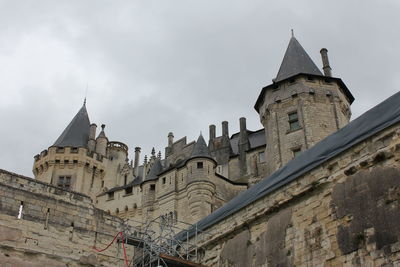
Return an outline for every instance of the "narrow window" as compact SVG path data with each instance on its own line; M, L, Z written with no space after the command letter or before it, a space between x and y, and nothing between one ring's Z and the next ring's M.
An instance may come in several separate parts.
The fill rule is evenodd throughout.
M103 189L104 185L104 180L102 180L101 182L101 186Z
M203 162L197 162L197 169L202 169L203 167Z
M292 150L293 154L293 158L297 157L301 152L301 148L297 148Z
M124 185L128 184L127 183L127 175L125 175L124 178Z
M166 182L166 177L163 177L162 180L162 184L165 184Z
M132 194L133 190L133 188L131 187L127 187L125 190L125 194L127 195Z
M260 151L258 155L259 155L258 159L259 157L259 163L265 162L265 153L263 150L261 153Z
M19 209L19 212L17 217L18 219L22 219L23 211L24 203L25 202L21 201Z
M288 114L289 120L290 131L293 131L299 129L300 127L298 116L298 113L297 112L293 112Z

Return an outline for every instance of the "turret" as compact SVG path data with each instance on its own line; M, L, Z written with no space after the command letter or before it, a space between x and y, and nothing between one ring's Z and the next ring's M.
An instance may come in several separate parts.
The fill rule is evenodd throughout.
M211 213L212 196L214 195L215 185L211 182L211 178L214 174L214 171L216 164L210 153L203 136L202 137L201 133L195 145L192 153L186 164L188 171L188 182L187 191L191 215L196 221L206 216ZM201 191L201 194L197 193Z
M106 156L106 150L108 142L108 138L106 136L104 131L105 125L106 124L102 124L101 126L102 130L101 131L96 139L96 153L97 153L103 156Z
M355 99L341 79L332 77L326 49L320 50L323 62L324 76L294 36L292 35L277 75L271 84L263 88L254 107L260 115L260 121L264 125L266 134L266 161L269 174L281 167L300 153L308 149L318 142L347 124L351 118L350 105Z

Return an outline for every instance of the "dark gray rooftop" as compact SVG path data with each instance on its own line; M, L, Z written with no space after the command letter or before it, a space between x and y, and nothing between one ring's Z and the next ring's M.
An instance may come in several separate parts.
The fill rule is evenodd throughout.
M145 181L147 181L154 180L158 178L158 174L162 171L163 167L160 159L156 158L155 161L152 166L149 172L145 177Z
M201 133L195 145L192 153L190 158L196 158L200 157L205 158L212 158L210 152L206 143L202 135Z
M245 207L298 178L327 161L366 139L391 126L400 123L400 91L386 100L360 116L341 129L327 137L309 149L303 152L298 156L268 177L266 177L258 183L247 190L241 193L223 206L198 222L196 225L198 230L202 231L221 221ZM178 233L178 238L186 238L186 232ZM191 236L196 232L193 226L189 231L189 235Z
M251 149L262 146L265 146L266 144L265 129L259 129L261 130L253 131L247 131L248 137L250 144L249 150L250 149ZM230 140L232 151L234 155L238 155L238 149L239 133L235 133L237 134L233 134Z
M75 147L87 147L88 139L89 139L90 123L85 103L75 116L55 142L52 146L63 147L68 147L66 146Z
M289 43L279 70L277 76L274 80L274 82L278 82L300 73L309 74L319 75L324 76L315 64L295 37L292 37Z

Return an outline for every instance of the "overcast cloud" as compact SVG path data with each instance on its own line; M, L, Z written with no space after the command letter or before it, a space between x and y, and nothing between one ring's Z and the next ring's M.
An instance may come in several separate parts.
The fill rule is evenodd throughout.
M34 155L51 146L82 105L88 83L87 104L90 120L98 125L106 124L106 133L110 139L126 143L132 152L135 146L142 146L142 159L153 147L164 152L168 132L172 131L177 139L187 135L189 141L195 140L201 130L208 139L208 124L217 124L217 136L221 131L220 121L229 120L231 134L238 131L238 119L242 116L248 117L248 129L256 130L262 127L253 106L262 87L271 83L278 70L290 37L290 29L294 27L295 35L317 65L321 66L319 51L323 46L328 49L334 76L342 78L356 98L352 108L354 118L398 91L400 87L400 1L320 1L211 0L107 1L11 1L0 1L0 168L30 176Z

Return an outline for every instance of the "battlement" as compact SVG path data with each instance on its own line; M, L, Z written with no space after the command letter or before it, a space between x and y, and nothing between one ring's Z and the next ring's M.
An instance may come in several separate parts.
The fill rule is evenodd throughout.
M32 178L17 174L0 169L0 186L4 186L20 190L25 190L37 194L41 194L53 197L59 200L67 201L73 203L78 203L76 202L85 203L93 203L90 197L81 193L68 190L60 188L56 186L43 182L37 180Z

